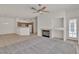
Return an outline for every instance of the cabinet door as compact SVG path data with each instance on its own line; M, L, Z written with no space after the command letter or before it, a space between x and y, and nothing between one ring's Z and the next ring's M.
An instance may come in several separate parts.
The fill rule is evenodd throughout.
M29 25L29 28L31 34L32 32L32 25Z
M76 38L77 36L77 19L73 19L69 20L69 37Z

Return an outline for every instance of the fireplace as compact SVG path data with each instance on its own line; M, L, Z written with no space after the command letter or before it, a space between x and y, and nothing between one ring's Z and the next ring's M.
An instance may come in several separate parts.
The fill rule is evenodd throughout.
M48 37L49 39L50 35L50 30L42 30L42 36L44 37Z

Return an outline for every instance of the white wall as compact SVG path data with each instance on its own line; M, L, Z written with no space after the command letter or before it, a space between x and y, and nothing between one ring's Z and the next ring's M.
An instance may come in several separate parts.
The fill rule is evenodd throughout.
M28 4L15 4L7 5L9 4L5 5L7 4L3 4L1 5L0 6L0 16L5 16L18 17L25 17L26 18L35 17L35 13L34 15L33 12L30 8L31 6Z
M52 37L56 37L61 38L66 37L64 38L69 39L68 34L68 29L69 31L68 25L69 19L74 18L76 18L78 21L77 22L79 23L79 14L79 10L69 10L65 11L62 11L53 13L52 16ZM59 22L57 24L57 18L61 18L59 17L64 17L64 21L65 23L61 25L65 25L64 26L65 33L63 34L64 33L60 31L59 33L59 31L55 31L54 29L55 25L56 27ZM78 24L77 28L78 26L78 32L79 30L79 24ZM64 35L64 36L63 37L63 35Z
M68 28L69 19L71 19L71 18L76 18L78 20L77 23L79 23L79 10L67 10L67 11L60 11L60 12L56 12L52 14L52 37L62 38L65 37L66 39L69 39L69 37L68 37L68 30L70 29ZM65 23L61 25L64 25L64 30L65 30L65 33L63 34L63 32L62 31L56 31L54 29L55 26L57 26L57 24L59 24L59 22L57 23L57 18L64 17L64 21ZM78 28L77 28L79 33L79 24L77 24L78 26L77 26ZM64 36L63 36L64 35Z
M0 17L0 34L6 34L11 33L15 33L15 29L16 31L15 26L15 19L11 18L4 17Z
M22 20L24 20L19 18L6 17L0 17L0 34L4 34L15 33L17 32L16 21L17 19ZM34 33L38 32L37 31L36 23L37 25L36 20L37 19L33 18L31 19L24 19L28 22L33 22L34 24Z
M65 18L65 11L61 11L59 12L52 12L47 14L43 14L39 15L38 20L38 36L41 36L42 32L41 34L41 29L51 29L52 34L51 32L52 37L51 35L52 38L56 37L59 38L63 38L63 32L65 31L59 31L55 30L55 27L60 25L57 25L60 23L56 21L59 21L56 19L63 17ZM64 27L64 23L62 23L63 28Z
M13 33L14 33L16 29L15 26L15 18L8 18L11 16L12 17L24 17L28 18L33 17L36 15L32 13L32 9L31 11L26 5L0 5L0 16L5 16L3 17L0 17L0 34ZM44 28L48 29L52 29L52 37L58 37L62 38L63 36L63 32L55 31L54 28L57 24L57 22L56 24L57 18L62 17L67 17L66 21L67 20L70 20L68 18L72 17L76 17L79 16L79 10L73 10L75 11L69 10L68 11L64 12L66 11L61 11L51 12L50 10L48 14L40 14L38 17L38 22L37 27L38 25L38 31L37 29L39 37L41 34L41 29L45 29ZM1 24L5 22L6 22L10 23L6 25ZM6 16L10 16L9 17L5 17ZM36 30L35 28L34 33ZM67 30L68 32L68 27ZM50 9L52 9L51 7Z
M64 31L60 31L55 29L57 27L61 27L59 25L61 22L60 18L63 18L61 17L65 18L65 11L58 11L60 12L56 12L52 13L52 38L56 37L57 38L63 38ZM62 23L62 27L64 27L64 23Z
M51 20L51 14L47 13L49 14L40 14L38 17L38 24L37 22L38 26L38 36L41 36L41 32L42 34L41 30L44 29L51 29L52 28L51 25L52 27Z
M34 27L34 34L38 33L37 32L37 18L34 17L32 20Z
M4 5L0 5L0 34L2 34L15 33L16 31L16 26L15 28L16 25L16 21L15 23L16 18L30 18L36 16L34 15L33 14L31 10L28 6L29 5L6 5L2 4ZM9 24L5 25L1 23L5 23L6 22Z
M71 11L66 11L67 23L67 39L69 39L68 32L69 26L68 28L68 23L70 19L76 18L77 20L77 28L79 32L79 23L78 25L79 21L79 10L73 10Z

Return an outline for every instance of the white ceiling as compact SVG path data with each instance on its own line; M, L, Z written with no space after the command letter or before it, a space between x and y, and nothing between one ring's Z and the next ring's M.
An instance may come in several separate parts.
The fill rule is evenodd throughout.
M32 13L34 11L29 8L32 6L33 6L37 8L38 6L35 4L6 4L8 5L4 4L2 5L0 5L0 15L6 15L4 16L8 15L10 16L14 16L18 17L16 16L21 17L26 17L26 18L30 17L34 17L36 15ZM68 10L69 11L78 9L76 10L79 10L79 4L48 4L45 6L47 6L49 11L51 12L58 11ZM44 4L43 3L43 5L44 5Z
M53 4L55 5L50 4L49 6L48 4L48 8L53 11L58 10L70 10L79 9L79 5L77 4Z

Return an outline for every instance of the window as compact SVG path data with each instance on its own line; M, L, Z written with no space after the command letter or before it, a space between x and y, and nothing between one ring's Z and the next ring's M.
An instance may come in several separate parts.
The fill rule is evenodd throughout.
M72 19L70 20L69 21L69 37L76 38L77 36L77 20L76 19Z

